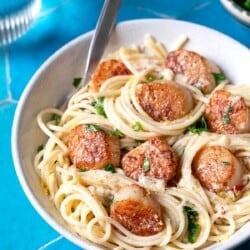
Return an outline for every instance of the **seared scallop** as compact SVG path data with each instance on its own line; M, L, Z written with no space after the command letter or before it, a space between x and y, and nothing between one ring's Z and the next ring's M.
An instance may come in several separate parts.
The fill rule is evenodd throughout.
M210 98L209 104L207 105L205 110L205 114L210 130L213 132L225 134L229 134L248 133L250 130L250 111L245 102L243 97L232 94L224 90L216 90Z
M184 75L188 84L193 85L202 90L202 92L206 94L211 92L215 87L216 85L213 73L214 72L218 73L219 71L218 67L209 61L204 58L196 52L182 49L169 52L166 59L166 64L165 62L166 67L171 69L175 74L180 74Z
M144 236L148 236L156 234L160 232L164 229L164 224L162 220L162 214L160 206L158 202L154 199L151 196L145 189L137 185L133 184L134 185L125 186L121 188L116 192L114 196L114 200L111 206L111 211L110 215L113 219L117 221L127 229L131 232L137 235Z
M70 158L73 164L78 168L89 170L92 169L101 169L107 164L111 164L115 167L119 166L120 160L120 141L118 136L110 136L105 132L101 130L99 131L95 131L88 129L88 125L79 125L70 131L68 145Z
M226 148L222 146L206 146L200 150L196 155L192 163L193 173L204 187L211 191L217 192L230 190L238 185L242 185L242 176L244 171L243 167L237 158Z
M154 120L159 122L168 120L171 121L181 118L186 115L190 112L193 106L193 102L191 93L188 90L174 82L162 82L144 83L139 86L136 94L139 102L144 111Z
M125 175L133 179L138 180L141 175L147 176L152 178L159 179L163 180L166 184L173 179L176 173L178 162L176 154L166 142L163 138L154 137L132 150L127 153L122 159L122 167L124 171Z
M115 76L124 75L130 75L131 73L130 71L125 65L122 61L113 59L109 59L111 60L107 60L100 63L97 68L93 74L91 78L91 83L90 88L91 86L92 90L96 92L99 91L99 90L101 86L104 81Z

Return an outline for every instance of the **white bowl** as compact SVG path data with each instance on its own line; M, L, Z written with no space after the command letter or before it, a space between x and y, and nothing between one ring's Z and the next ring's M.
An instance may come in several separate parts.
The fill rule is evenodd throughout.
M33 160L37 146L42 143L45 142L46 138L39 129L36 122L36 116L40 110L50 107L54 107L62 104L68 94L73 91L72 80L74 77L82 75L84 63L91 37L91 32L77 38L62 48L49 58L36 73L30 81L23 93L16 110L13 126L12 137L12 148L13 156L16 172L23 189L31 203L40 215L57 231L73 243L81 247L89 249L100 249L95 245L81 239L70 231L68 227L50 200L43 194L38 177L33 166ZM250 54L249 50L234 40L220 33L202 26L181 21L157 19L141 19L122 23L117 26L105 53L113 51L122 46L128 46L132 44L142 44L145 33L149 33L164 44L171 45L181 36L186 35L191 39L186 48L193 49L216 62L222 69L231 81L235 83L250 83L249 75L250 61ZM208 249L227 249L236 245L249 238L250 225L246 225L229 240L217 245L211 247Z
M250 11L248 11L243 8L235 2L232 0L220 0L222 4L228 12L232 15L239 21L243 23L248 26L250 26Z

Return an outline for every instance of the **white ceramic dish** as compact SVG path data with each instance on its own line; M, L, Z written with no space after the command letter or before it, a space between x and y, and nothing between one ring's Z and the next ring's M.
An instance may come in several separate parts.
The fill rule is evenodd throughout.
M243 23L248 26L250 26L250 11L248 11L243 8L239 5L233 1L231 0L220 0L222 4L229 13L233 16L239 21Z
M23 189L31 203L37 211L52 227L69 240L81 247L88 249L99 249L99 248L71 233L69 229L52 203L43 193L41 188L39 179L33 167L33 159L37 146L45 141L46 137L40 131L36 123L36 116L40 110L49 107L53 107L61 104L68 94L73 90L72 83L73 78L82 74L84 62L91 36L91 32L77 38L62 48L49 58L36 73L30 81L23 93L20 101L16 110L13 126L12 137L12 146L13 156L16 172ZM250 67L250 54L249 50L234 40L220 33L202 26L181 21L157 19L142 19L120 23L117 27L105 52L106 54L117 49L122 46L128 46L132 44L141 44L144 39L144 35L148 33L152 35L167 46L170 50L174 42L182 36L186 35L191 39L186 48L192 49L213 60L218 64L233 83L250 83L249 69ZM249 238L250 224L245 226L233 237L229 240L209 248L211 250L220 249L228 249Z

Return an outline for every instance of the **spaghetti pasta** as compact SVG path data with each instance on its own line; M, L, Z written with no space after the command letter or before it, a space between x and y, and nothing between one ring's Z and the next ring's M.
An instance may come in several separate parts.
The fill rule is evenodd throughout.
M34 161L34 166L41 179L42 187L47 195L51 198L62 217L68 224L73 232L82 238L109 249L200 249L227 239L250 220L250 169L249 165L250 151L250 134L220 134L209 132L207 127L195 134L189 129L202 117L212 95L217 91L222 89L245 99L246 105L250 107L249 85L230 85L225 78L208 94L203 94L202 90L180 78L171 70L165 66L165 59L168 53L165 47L151 37L147 35L144 45L136 48L123 48L109 57L122 62L132 74L124 75L117 75L106 80L102 83L98 92L93 91L89 86L82 88L72 96L65 110L51 108L41 111L37 117L38 124L44 134L48 136L48 140L41 151L36 154ZM70 160L68 143L70 131L79 125L88 126L96 131L104 131L107 135L117 133L120 138L120 150L129 152L151 138L160 137L173 149L179 160L177 173L173 183L165 183L160 179L149 178L145 173L150 170L150 165L138 179L132 179L126 176L121 167L110 172L104 169L96 169L88 170L79 168ZM116 191L125 186L138 185L145 187L161 208L164 230L152 235L137 235L131 232L123 225L110 216L110 207ZM230 151L244 167L244 173L242 177L242 187L238 190L236 185L233 189L217 192L207 189L193 172L193 160L203 147L222 146ZM137 95L137 91L140 86L150 82L164 84L170 81L174 81L180 86L189 92L192 97L193 103L191 111L174 120L155 121L142 106ZM179 49L184 46L188 39L182 37L175 46L175 50ZM59 115L59 121L52 118ZM231 164L224 161L225 166Z

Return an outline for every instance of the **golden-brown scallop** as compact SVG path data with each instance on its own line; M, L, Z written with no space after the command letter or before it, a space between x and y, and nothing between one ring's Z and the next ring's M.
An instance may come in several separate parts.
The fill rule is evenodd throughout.
M177 168L178 164L178 160L176 154L166 142L163 138L154 137L132 150L127 153L122 159L122 167L124 171L125 175L133 179L138 180L140 175L148 176L152 178L164 180L166 184L173 179L176 173Z
M191 110L193 106L193 102L191 93L183 87L173 82L161 82L145 83L141 84L137 90L136 94L139 102L144 111L153 119L158 122L167 120L172 121L180 118L188 114Z
M160 232L164 229L164 224L162 220L161 208L158 202L154 199L151 196L145 189L137 185L133 184L134 185L125 186L121 188L116 192L114 196L114 200L111 206L111 211L110 215L113 219L117 221L127 229L131 232L137 235L144 236L148 236L156 234Z
M234 95L224 90L216 90L210 98L209 103L206 107L205 112L205 116L208 122L209 127L212 132L220 133L225 134L229 134L248 133L250 130L250 111L242 97Z
M130 75L131 73L129 69L124 65L124 63L119 60L111 59L109 60L107 60L100 63L97 68L93 74L91 78L91 84L90 86L92 90L96 92L99 91L99 90L101 86L104 81L115 76L122 75Z
M169 68L176 74L180 74L184 75L188 84L193 85L197 87L202 90L202 92L206 94L211 92L215 88L216 84L214 79L213 72L219 72L218 67L207 60L197 53L196 52L182 49L178 50L172 51L168 53L165 64L167 68Z
M244 171L243 167L236 157L226 148L222 146L205 146L197 153L193 161L192 166L194 175L199 179L200 183L210 191L218 192L230 190L238 185L242 185L242 176Z
M119 166L120 162L120 141L118 136L111 136L101 130L99 131L93 131L86 129L86 125L79 125L70 131L68 145L70 158L73 164L78 168L90 170L91 169L101 169L107 164L111 164L115 167Z

